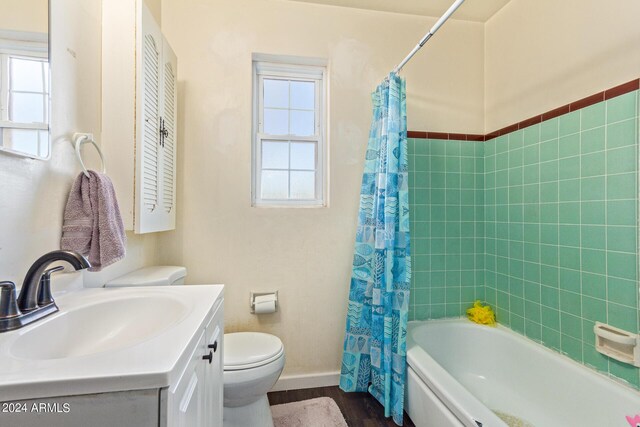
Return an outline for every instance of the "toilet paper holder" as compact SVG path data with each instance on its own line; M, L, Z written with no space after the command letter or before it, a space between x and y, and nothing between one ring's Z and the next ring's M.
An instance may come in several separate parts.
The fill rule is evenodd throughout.
M275 304L275 310L277 313L279 306L279 304L278 291L273 291L269 292L250 292L250 305L251 313L255 315L255 303L256 297L265 296L269 296L273 295Z

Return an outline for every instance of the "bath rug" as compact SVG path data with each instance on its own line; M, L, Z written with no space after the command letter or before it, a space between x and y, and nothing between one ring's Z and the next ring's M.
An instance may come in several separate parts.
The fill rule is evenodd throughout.
M503 421L510 427L534 427L534 425L525 420L513 415L505 413L500 411L494 410L493 412Z
M348 426L339 408L334 400L329 397L321 397L312 399L271 406L271 410L275 427L348 427Z

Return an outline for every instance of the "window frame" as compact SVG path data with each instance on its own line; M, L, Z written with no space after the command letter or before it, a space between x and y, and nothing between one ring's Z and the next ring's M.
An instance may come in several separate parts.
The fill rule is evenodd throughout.
M48 79L49 70L47 57L33 55L28 57L25 53L5 53L0 48L0 127L5 128L33 130L48 130L50 121L50 83ZM42 68L47 63L47 68L42 70L42 81L44 92L37 92L21 90L12 90L10 80L11 70L10 62L12 59L39 62ZM11 107L11 98L14 93L39 95L43 98L42 109L42 113L44 118L44 122L21 122L13 120L9 117L9 111Z
M253 106L252 129L252 178L251 199L253 207L327 207L327 140L326 136L327 74L326 63L321 60L288 57L284 58L265 57L265 55L254 55L253 62ZM315 175L315 199L261 199L261 178L263 170L281 170L289 173L303 170L294 169L290 168L291 156L289 156L289 164L287 169L280 169L262 168L262 146L265 141L285 142L289 143L289 151L292 143L314 143L316 156ZM299 136L290 134L278 135L263 133L263 112L264 78L277 80L315 82L315 135L307 136ZM288 111L295 110L288 107ZM291 182L289 175L289 187Z
M0 151L24 155L28 157L47 160L51 155L50 146L46 156L39 154L44 143L49 145L51 116L51 66L49 58L48 34L7 30L0 30L0 134ZM10 75L9 64L11 58L41 62L47 65L42 75L45 92L15 91L10 91ZM43 107L45 122L19 122L9 120L9 98L11 92L22 93L31 93L43 96L44 100ZM5 130L28 131L37 131L38 154L26 154L3 145L3 135Z

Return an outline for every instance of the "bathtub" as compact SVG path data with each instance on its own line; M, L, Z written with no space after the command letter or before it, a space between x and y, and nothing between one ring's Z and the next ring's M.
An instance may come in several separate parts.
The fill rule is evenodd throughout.
M495 328L477 325L465 319L453 319L422 322L409 322L407 341L407 383L405 409L417 427L481 427L529 426L544 427L624 427L637 426L626 418L640 418L640 393L629 387L618 383L532 341L502 326Z

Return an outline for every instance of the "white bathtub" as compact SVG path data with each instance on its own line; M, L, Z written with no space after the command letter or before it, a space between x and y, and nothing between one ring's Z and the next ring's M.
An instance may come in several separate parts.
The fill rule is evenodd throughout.
M465 319L409 322L407 341L407 360L408 364L407 389L405 409L417 427L503 427L508 426L493 411L514 416L537 427L631 427L626 417L640 414L640 393L614 381L521 336L504 327L493 328L474 324Z

